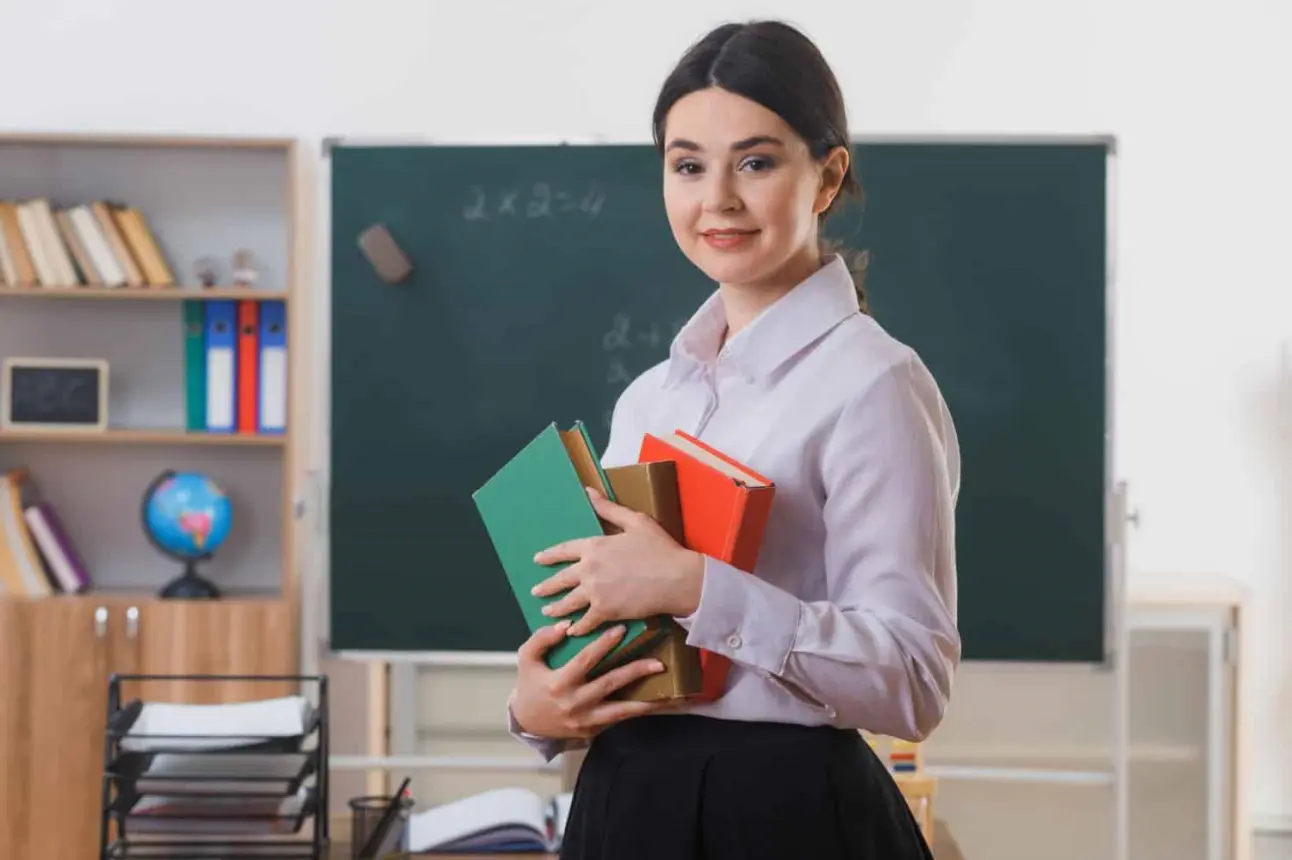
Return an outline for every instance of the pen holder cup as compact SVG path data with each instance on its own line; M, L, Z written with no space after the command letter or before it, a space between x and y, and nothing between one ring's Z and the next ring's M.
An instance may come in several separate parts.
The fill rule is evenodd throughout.
M392 800L391 796L366 796L350 799L349 804L351 811L351 860L360 860L360 853L374 829L382 819ZM405 795L401 800L397 815L397 819L387 830L382 843L371 857L380 858L399 849L399 841L409 817L414 800L411 796Z

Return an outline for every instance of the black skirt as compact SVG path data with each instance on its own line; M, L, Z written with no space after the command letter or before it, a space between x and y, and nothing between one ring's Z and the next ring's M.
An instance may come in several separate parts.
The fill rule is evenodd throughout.
M621 722L595 737L579 773L560 856L561 860L829 860L932 860L932 855L907 804L891 774L857 732L834 728L723 720L693 715L656 715Z

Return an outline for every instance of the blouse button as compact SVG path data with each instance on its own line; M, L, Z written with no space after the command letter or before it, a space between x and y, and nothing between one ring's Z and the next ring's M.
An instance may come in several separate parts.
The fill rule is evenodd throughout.
M726 641L728 646L734 649L740 648L742 644L742 640L740 636L736 634L732 634L728 636Z

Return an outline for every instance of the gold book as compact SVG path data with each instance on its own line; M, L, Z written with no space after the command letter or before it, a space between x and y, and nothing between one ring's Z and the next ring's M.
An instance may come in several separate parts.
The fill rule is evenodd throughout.
M702 680L699 650L685 644L687 632L670 619L663 619L664 630L661 638L636 657L658 659L664 664L665 670L628 684L610 697L618 700L663 701L684 699L702 692ZM658 461L608 468L605 473L619 504L651 516L680 544L683 539L683 525L677 489L676 468L672 461Z

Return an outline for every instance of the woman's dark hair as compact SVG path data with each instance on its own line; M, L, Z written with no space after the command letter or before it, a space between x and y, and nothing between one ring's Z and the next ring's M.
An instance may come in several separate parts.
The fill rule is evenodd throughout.
M653 114L653 137L657 151L664 153L664 126L669 112L677 101L696 91L717 87L755 102L780 116L807 144L813 157L822 159L838 146L850 147L845 104L836 77L816 45L800 31L783 22L766 20L722 25L703 36L687 50L661 87ZM822 239L823 252L848 256L862 310L868 310L865 289L865 277L869 254L851 255L835 243ZM862 198L864 194L850 160L841 191ZM823 221L838 204L838 196L821 216Z

